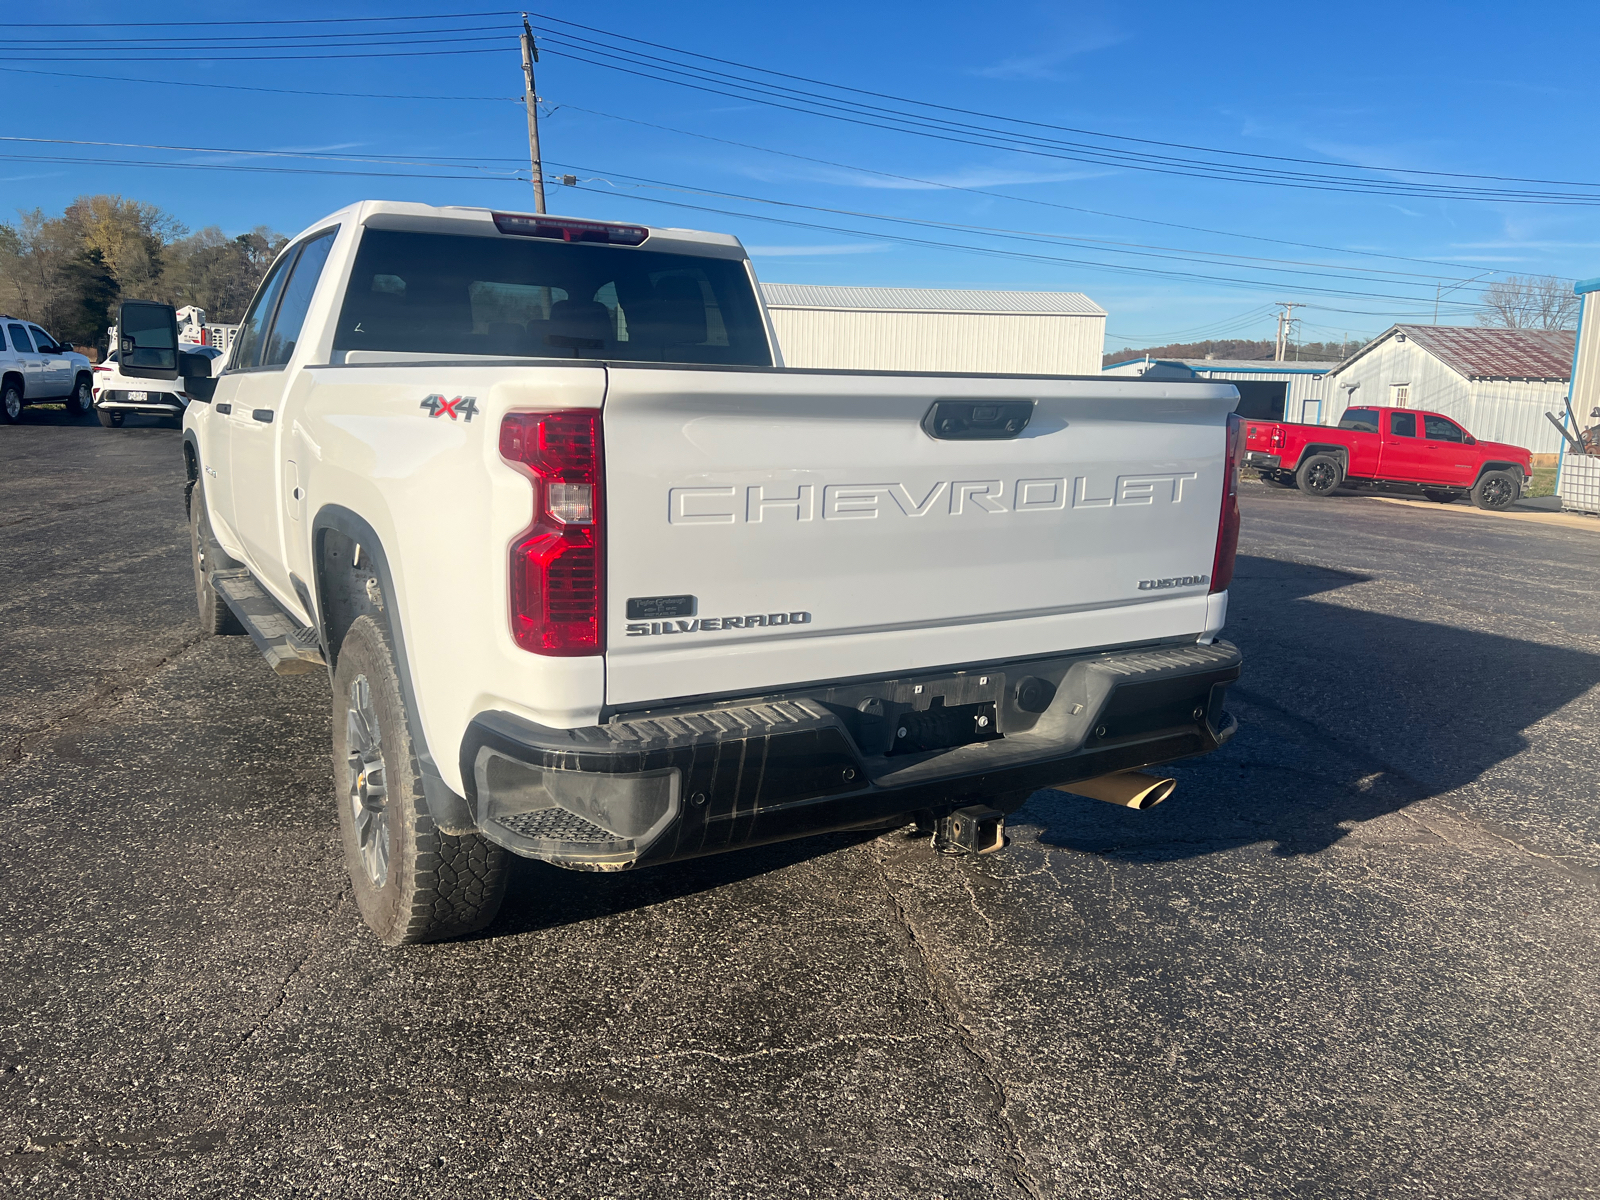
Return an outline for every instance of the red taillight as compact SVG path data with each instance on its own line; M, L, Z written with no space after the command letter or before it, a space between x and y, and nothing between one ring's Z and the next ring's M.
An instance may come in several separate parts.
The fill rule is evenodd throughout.
M1274 449L1282 449L1286 444L1286 430L1280 425L1274 425L1272 433L1271 444Z
M527 651L550 656L579 656L603 652L602 622L603 584L601 413L590 408L553 412L508 414L500 430L501 456L525 469L534 486L534 524L514 541L510 551L511 630L516 643Z
M1240 512L1238 498L1239 465L1242 457L1243 427L1238 414L1230 414L1227 419L1225 473L1217 542L1210 587L1211 594L1228 590L1234 571L1240 527Z
M500 233L576 242L592 242L606 244L634 246L642 244L650 235L647 228L590 221L498 212L491 215Z

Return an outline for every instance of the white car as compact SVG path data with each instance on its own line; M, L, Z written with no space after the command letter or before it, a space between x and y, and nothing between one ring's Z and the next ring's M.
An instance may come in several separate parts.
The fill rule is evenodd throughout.
M172 382L123 376L118 368L119 354L114 350L104 362L94 368L93 402L101 424L107 427L120 427L128 413L175 417L180 420L191 399L182 389L182 378ZM215 361L224 354L220 348L181 341L178 348L182 353L202 355Z
M63 346L35 323L0 314L0 421L17 424L27 404L65 401L68 411L74 415L85 415L91 408L91 364L87 357Z

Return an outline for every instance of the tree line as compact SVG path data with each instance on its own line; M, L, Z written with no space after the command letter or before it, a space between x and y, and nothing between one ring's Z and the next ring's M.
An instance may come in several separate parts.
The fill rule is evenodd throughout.
M42 209L19 212L16 223L0 223L0 311L37 322L61 341L104 348L107 330L122 299L146 299L204 308L210 322L237 323L271 261L288 239L264 225L231 238L212 225L191 233L179 220L155 205L115 195L80 196L58 216L47 216Z

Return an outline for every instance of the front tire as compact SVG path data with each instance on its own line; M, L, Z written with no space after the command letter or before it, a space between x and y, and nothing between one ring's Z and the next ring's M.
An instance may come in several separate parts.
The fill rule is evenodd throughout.
M1296 473L1296 485L1306 495L1318 498L1324 498L1332 494L1343 481L1343 472L1339 461L1332 456L1319 454L1311 457L1301 464Z
M1483 474L1471 490L1471 500L1479 508L1491 511L1500 511L1508 508L1520 498L1521 481L1507 471L1490 471Z
M189 498L189 520L191 536L191 554L199 623L202 633L209 636L243 634L245 629L212 586L211 576L218 569L236 568L240 565L222 550L214 535L207 511L203 485L197 483ZM107 414L101 412L102 423Z
M334 680L333 755L340 828L357 906L364 920L383 943L392 946L436 941L470 934L489 924L498 912L506 886L510 854L479 834L451 835L438 831L426 809L414 738L406 714L393 653L385 630L370 616L354 620L340 648Z
M69 414L76 417L83 417L93 410L93 405L91 381L89 375L78 375L73 391L66 402L66 408Z
M24 399L20 388L15 384L7 383L0 395L0 419L9 424L15 424L20 422L24 405Z

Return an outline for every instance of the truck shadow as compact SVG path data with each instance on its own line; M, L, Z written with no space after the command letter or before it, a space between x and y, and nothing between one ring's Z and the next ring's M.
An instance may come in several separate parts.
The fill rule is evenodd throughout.
M1241 717L1241 733L1214 756L1173 766L1180 783L1172 801L1142 813L1053 791L1037 792L1012 823L1038 826L1044 843L1120 858L1164 861L1190 858L1256 842L1273 842L1276 854L1316 853L1348 835L1350 827L1470 783L1530 746L1523 731L1600 684L1600 655L1432 622L1398 617L1319 597L1368 580L1364 575L1241 555L1232 593L1229 635L1245 652L1244 676L1230 693L1230 708Z
M762 876L875 839L881 831L852 831L818 836L740 850L618 874L576 873L533 860L514 858L505 901L495 922L475 937L496 937L560 927L649 907Z

